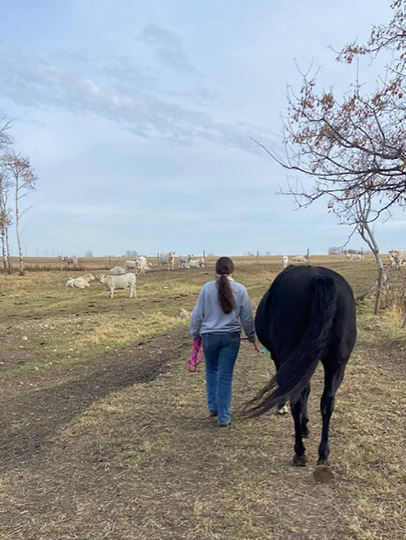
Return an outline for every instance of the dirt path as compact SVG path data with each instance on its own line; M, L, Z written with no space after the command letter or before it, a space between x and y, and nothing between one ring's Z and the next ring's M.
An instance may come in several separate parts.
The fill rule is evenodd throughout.
M311 435L306 443L310 462L306 469L290 467L292 451L292 425L290 417L267 415L251 421L243 421L235 414L231 428L220 430L206 412L203 369L192 375L186 372L184 364L190 344L186 329L156 337L148 343L106 354L86 365L76 366L64 373L64 382L46 379L39 391L10 393L2 401L0 503L0 540L237 540L404 540L405 495L404 416L405 410L404 383L406 354L400 345L383 343L375 346L360 343L350 362L344 383L339 393L331 431L332 459L336 479L330 485L316 485L312 476L320 434L319 400L322 378L320 370L314 377L310 407ZM243 343L235 375L235 412L267 378L272 368L266 355L257 355L248 343Z
M49 444L49 440L53 434L87 409L92 403L133 384L149 382L165 369L165 365L178 358L182 343L181 333L178 331L160 336L150 342L106 353L92 361L61 372L44 372L35 375L31 374L8 381L3 386L6 396L0 400L0 473L15 467L21 467L34 458L41 459ZM28 384L28 380L35 380L39 388L35 392Z

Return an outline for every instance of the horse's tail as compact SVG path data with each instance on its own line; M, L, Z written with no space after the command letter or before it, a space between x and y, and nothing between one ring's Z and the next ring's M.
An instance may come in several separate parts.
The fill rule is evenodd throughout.
M332 278L324 276L318 276L312 279L313 298L308 327L304 333L297 347L285 357L280 359L280 366L276 374L271 380L245 407L245 414L249 416L260 416L282 402L296 399L308 384L322 355L328 346L333 322L336 311L336 302L337 294L335 284Z

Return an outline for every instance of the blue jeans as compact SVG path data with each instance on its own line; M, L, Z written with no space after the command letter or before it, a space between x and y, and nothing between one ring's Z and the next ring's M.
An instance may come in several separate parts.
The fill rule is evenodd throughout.
M232 399L232 382L234 365L239 351L240 343L240 332L232 332L234 333L202 334L202 342L206 366L206 384L207 398L209 411L213 413L217 412L219 425L226 425L230 423L230 407Z

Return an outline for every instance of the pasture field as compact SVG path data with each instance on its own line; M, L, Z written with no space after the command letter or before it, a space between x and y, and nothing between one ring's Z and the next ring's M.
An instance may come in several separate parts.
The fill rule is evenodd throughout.
M290 415L281 417L270 414L249 421L238 416L239 409L268 381L274 370L268 355L256 353L249 343L242 343L234 380L233 423L228 429L219 429L206 412L203 364L194 375L184 368L190 351L188 320L178 316L180 307L191 312L202 284L213 277L215 259L209 259L204 269L166 271L157 269L137 278L137 299L128 299L128 291L118 291L113 301L99 283L93 281L87 290L65 289L66 278L80 274L80 270L60 269L57 260L30 259L26 276L0 276L0 539L23 540L235 540L339 540L402 539L406 538L406 394L406 331L400 328L400 315L394 311L382 311L378 318L372 315L372 298L357 305L359 338L339 391L331 428L331 462L335 475L330 484L316 484L312 476L320 435L319 403L322 380L320 368L314 377L309 401L310 437L307 441L309 463L306 469L289 465L293 454L293 423ZM235 258L237 280L247 285L254 307L280 270L279 257ZM357 295L367 290L375 278L374 262L368 257L363 261L348 261L343 257L313 257L311 263L327 266L346 276ZM95 259L81 260L81 265L92 272L122 263L123 259Z

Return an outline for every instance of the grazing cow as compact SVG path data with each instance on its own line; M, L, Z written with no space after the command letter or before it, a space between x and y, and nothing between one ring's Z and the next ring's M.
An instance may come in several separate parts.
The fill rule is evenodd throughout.
M127 271L127 272L132 269L136 272L137 264L135 260L133 261L125 261L124 265Z
M78 264L78 257L76 256L69 257L65 256L59 256L60 263L62 269L63 264L66 266L70 267L71 266L77 266Z
M66 289L67 288L73 288L84 289L85 287L89 287L89 282L94 280L96 279L93 275L89 273L84 276L76 278L69 278L65 284Z
M310 380L319 362L324 366L324 390L321 398L322 436L319 451L318 467L315 472L315 478L321 481L332 476L328 463L329 448L328 441L329 423L334 408L335 394L343 379L345 367L356 341L356 325L355 302L351 288L343 277L330 269L314 266L290 266L279 274L263 297L256 312L255 325L258 339L269 350L276 367L276 374L257 396L252 399L247 406L249 416L259 416L284 402L290 401L291 412L294 419L295 437L293 465L304 466L306 463L305 448L302 438L308 436L308 421L307 402L310 391Z
M193 256L194 255L187 254L189 255L179 255L178 260L178 267L181 268L189 268L189 263L191 260Z
M287 268L289 261L289 260L288 256L284 255L281 257L281 261L282 267L283 269Z
M146 271L149 270L149 264L145 256L137 256L136 261L136 272L141 274L145 274Z
M200 258L198 259L191 259L189 262L189 267L195 267L204 268L204 262L205 264L204 258Z
M127 272L127 268L122 266L116 266L118 267L114 267L108 271L109 275L121 275L126 273Z
M125 289L128 287L130 290L130 298L136 297L136 289L135 291L136 283L136 275L133 273L127 273L125 274L112 276L112 275L107 276L101 273L98 277L100 281L106 289L110 291L110 297L113 298L115 290L120 289Z
M391 265L399 269L404 265L406 264L406 251L393 250L389 250L389 257Z
M293 261L295 262L306 263L308 262L308 258L310 258L306 255L297 255L293 257Z
M363 258L362 254L356 253L346 253L346 256L348 260L362 260Z
M159 265L160 267L164 267L164 266L168 269L173 270L174 268L174 258L175 252L171 251L167 253L162 252L159 256Z

